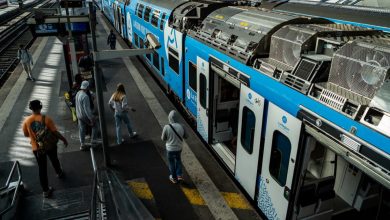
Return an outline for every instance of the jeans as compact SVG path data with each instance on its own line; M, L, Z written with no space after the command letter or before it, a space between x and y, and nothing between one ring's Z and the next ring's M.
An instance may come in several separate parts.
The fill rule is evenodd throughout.
M79 133L80 143L82 146L85 145L85 141L86 131L88 125L83 118L83 120L78 119ZM97 138L98 128L98 121L96 121L92 128L91 140L91 144L93 144Z
M48 182L47 167L47 156L48 156L57 174L58 175L62 173L62 171L59 160L58 161L57 151L57 147L54 148L45 152L33 151L37 161L39 169L39 173L40 183L43 190L45 192L49 190Z
M178 176L182 176L182 171L181 152L183 151L167 151L168 165L169 165L170 175L173 177L171 178L177 179Z
M32 78L32 72L30 63L22 63L23 68L26 72L29 78Z
M113 50L117 49L116 48L116 42L114 43L110 43L110 48Z
M133 133L133 132L129 118L127 113L126 111L124 112L115 112L115 116L114 114L115 119L116 133L117 140L117 144L121 144L122 143L121 122L123 121L125 124L127 128L129 135L132 135Z

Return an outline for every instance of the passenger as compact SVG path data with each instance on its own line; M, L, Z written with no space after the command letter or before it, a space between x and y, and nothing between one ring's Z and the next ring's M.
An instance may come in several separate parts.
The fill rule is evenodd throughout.
M57 145L52 147L51 149L43 150L38 150L38 144L36 139L36 135L38 131L42 129L42 117L41 113L42 105L39 100L34 100L29 103L29 107L32 111L32 115L28 116L23 123L23 132L25 136L30 138L30 142L32 146L32 150L35 157L37 161L39 169L39 173L40 183L43 190L43 197L48 198L52 196L53 188L48 186L47 165L47 156L48 156L54 168L58 178L63 178L64 174L57 156ZM50 117L45 116L45 126L57 136L61 140L62 140L66 148L68 144L67 140L58 132L56 127L54 123Z
M122 144L124 140L122 139L121 132L121 123L122 121L126 124L130 138L133 138L138 134L132 129L130 121L128 117L128 111L130 110L135 111L134 109L128 106L128 103L124 86L123 84L119 83L116 90L111 97L108 104L113 111L115 111L114 117L115 119L116 130L117 144Z
M97 119L93 114L93 110L91 107L91 99L88 94L88 90L89 85L88 81L83 81L80 87L80 91L77 92L75 100L76 108L76 114L78 119L79 131L80 145L81 143L80 150L86 150L87 148L85 142L86 130L88 125L92 126L91 144L92 146L97 144L97 140L98 126Z
M91 71L93 66L93 61L92 54L88 54L90 55L85 55L81 57L80 58L78 64L79 67L81 72L84 72Z
M111 28L110 33L107 39L107 45L110 45L110 48L114 50L115 48L116 50L116 36L113 31Z
M187 138L186 132L184 128L181 124L176 122L177 120L177 114L175 110L172 110L169 114L168 118L169 124L164 126L161 138L164 141L166 141L167 156L170 174L169 179L172 183L176 184L179 181L183 181L182 168L181 155L183 142L183 138Z
M27 80L35 81L35 79L32 75L32 70L30 64L33 65L33 61L31 53L26 48L25 50L24 45L21 44L17 53L17 57L22 65L27 74Z

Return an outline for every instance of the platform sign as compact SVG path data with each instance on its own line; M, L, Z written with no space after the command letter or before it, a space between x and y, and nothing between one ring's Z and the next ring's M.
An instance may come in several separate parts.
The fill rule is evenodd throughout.
M62 8L66 8L66 6L68 6L68 8L79 8L83 7L83 1L81 0L68 0L67 3L68 5L66 5L66 1L62 0L60 1L60 5Z
M89 23L81 22L77 22L75 23L71 23L71 28L72 32L89 32ZM67 32L69 30L68 27L69 26L65 24Z
M68 25L65 23L49 23L45 24L31 24L30 27L35 37L44 36L52 36L67 35L68 33ZM90 32L89 23L83 22L74 22L76 23L71 23L71 28L72 32L77 34L77 33L81 34L88 33Z
M40 25L35 25L35 33L40 35L44 35L46 34L50 35L53 34L57 34L59 32L57 24L38 24Z

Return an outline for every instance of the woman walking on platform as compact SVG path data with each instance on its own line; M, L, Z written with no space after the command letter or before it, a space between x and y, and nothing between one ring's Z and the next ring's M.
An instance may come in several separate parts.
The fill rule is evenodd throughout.
M122 144L124 140L122 139L121 132L121 123L122 121L126 124L130 138L136 137L137 133L133 131L130 121L128 117L128 111L130 110L135 111L134 109L128 106L128 104L125 89L123 84L119 83L116 90L111 97L108 104L113 111L115 111L114 117L115 119L116 130L117 144Z

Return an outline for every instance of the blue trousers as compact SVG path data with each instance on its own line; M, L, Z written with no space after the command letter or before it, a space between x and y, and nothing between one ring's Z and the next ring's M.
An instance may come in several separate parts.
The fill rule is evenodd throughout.
M115 116L114 114L115 120L116 132L117 140L117 144L121 144L122 143L122 139L121 128L122 121L124 122L127 128L129 135L132 135L133 133L133 132L129 118L127 112L115 112Z
M80 144L83 145L85 145L85 139L87 127L88 126L86 122L83 120L78 119L79 132ZM94 126L92 128L91 140L91 144L93 144L95 140L96 141L99 129L98 126L98 122L95 122Z
M171 178L177 179L178 176L182 176L182 171L181 152L183 151L167 151L168 165L169 165L170 175L173 177Z

